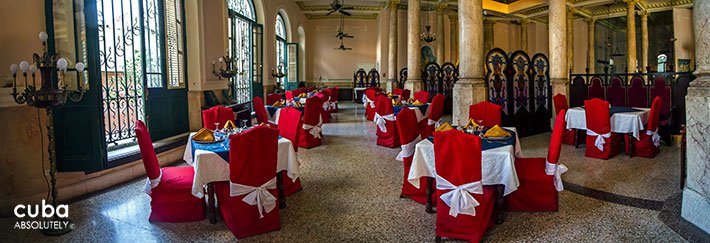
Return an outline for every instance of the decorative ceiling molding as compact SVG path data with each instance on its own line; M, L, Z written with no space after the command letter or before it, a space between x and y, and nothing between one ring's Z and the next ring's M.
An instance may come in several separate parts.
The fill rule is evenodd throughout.
M337 14L333 14L328 16L326 16L322 14L305 13L306 18L311 19L340 19L341 15ZM377 13L367 14L358 14L354 13L346 18L351 19L358 19L373 20L377 19L378 14Z

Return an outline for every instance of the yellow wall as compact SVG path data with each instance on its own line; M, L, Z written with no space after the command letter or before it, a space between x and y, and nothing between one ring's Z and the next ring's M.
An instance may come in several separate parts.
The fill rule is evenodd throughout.
M313 69L313 73L308 77L328 79L346 79L351 80L353 76L353 72L357 69L358 65L372 65L376 63L377 57L378 21L374 20L347 20L344 31L349 34L356 37L352 39L344 39L344 46L354 49L349 51L333 50L340 46L340 42L335 36L340 25L340 21L336 19L323 19L321 20L310 20L311 30L307 31L309 40L307 48L308 53L311 58L309 64ZM386 42L381 47L386 50L385 46Z

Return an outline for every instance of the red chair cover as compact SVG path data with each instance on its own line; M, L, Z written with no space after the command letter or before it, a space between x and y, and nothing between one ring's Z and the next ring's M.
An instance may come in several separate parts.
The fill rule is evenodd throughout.
M586 127L587 127L586 146L585 156L588 157L603 159L608 159L619 153L620 149L620 139L618 134L611 133L609 103L597 98L585 101ZM599 145L602 149L598 149ZM594 142L599 140L600 142ZM603 144L600 143L603 140Z
M646 130L640 132L640 136L639 140L634 140L634 149L633 151L635 156L653 158L659 153L661 136L658 134L659 120L661 111L663 106L663 102L661 97L655 97L652 103L650 112L649 113L648 124L645 126Z
M239 239L281 229L278 203L278 191L275 186L278 148L278 130L265 126L258 126L245 132L230 136L230 182L217 182L215 186L220 213L230 231ZM270 212L260 212L258 205L251 205L242 200L250 194L231 196L231 184L237 184L246 186L266 188L276 202ZM273 179L273 186L267 186ZM262 196L259 201L266 201ZM257 190L251 193L258 193Z
M296 89L292 91L292 95L294 98L299 96L304 93L306 93L306 92L305 88L300 88Z
M556 94L558 95L553 96L553 101L555 109L555 113L558 114L562 111L566 111L568 108L567 100L565 95L561 94ZM562 141L563 144L574 145L574 138L576 134L576 130L572 130L564 129Z
M285 91L285 96L287 101L293 101L294 97L292 92L290 91Z
M409 198L421 204L426 204L427 200L425 186L415 187L407 180L413 158L413 154L416 145L421 139L419 129L419 125L414 111L410 109L402 109L396 117L396 124L401 142L402 151L398 154L397 159L403 161L404 169L403 182L401 192L401 196ZM427 185L427 178L423 177L420 180L420 185Z
M432 134L436 127L443 123L442 121L444 101L445 97L441 94L436 94L432 99L432 101L429 107L428 118L419 122L420 129L422 138L428 138Z
M215 123L219 123L220 128L225 125L228 120L234 121L235 119L234 112L229 108L221 106L215 106L213 107L202 111L203 127L211 130L215 130Z
M399 138L395 121L393 107L391 99L385 96L378 96L376 99L376 108L377 110L374 121L375 121L377 127L376 131L377 139L377 145L392 148L400 146Z
M331 102L331 113L337 113L339 110L338 104L339 100L339 87L335 86L332 90L330 98Z
M272 105L278 101L282 100L282 94L272 93L267 95L267 105Z
M485 101L469 106L469 118L474 120L481 125L488 127L492 127L496 125L501 125L501 106L495 104L487 101Z
M307 88L307 92L311 92L315 90L316 89L315 86L311 86Z
M648 92L647 88L643 84L644 80L640 77L633 77L630 82L630 86L627 93L628 95L628 107L640 107L644 108L648 106L647 96Z
M415 101L418 100L423 103L429 103L429 93L426 91L419 91L414 93L414 99Z
M267 124L269 123L268 118L268 114L262 99L260 97L256 96L253 100L253 105L256 115L257 121L259 124L263 123Z
M624 87L623 87L621 83L621 79L617 77L613 77L615 78L612 78L610 87L607 88L607 99L612 106L626 106L626 91Z
M602 85L602 80L598 77L593 77L591 81L591 84L588 89L588 98L591 99L596 98L604 100L606 99L604 88Z
M397 88L393 90L392 93L393 95L397 95L401 96L403 93L403 89L399 88Z
M515 158L515 165L516 171L520 184L517 190L506 196L506 210L513 211L537 212L546 211L558 211L558 191L563 190L562 179L557 177L568 170L564 165L558 165L560 154L563 135L566 130L565 126L565 110L560 110L555 121L548 153L547 158Z
M444 132L434 133L435 164L437 175L437 188L435 194L437 198L436 211L436 237L442 237L464 239L470 242L479 242L488 228L493 225L493 212L495 189L491 187L483 186L479 193L472 193L462 190L462 194L468 193L480 204L474 208L475 216L460 213L456 216L451 216L450 207L442 200L441 196L452 191L448 189L441 189L447 186L440 179L448 181L453 186L457 187L474 182L480 182L482 177L481 158L481 139L476 136L465 134L455 129ZM457 204L455 200L452 205Z
M366 89L365 92L366 101L364 105L365 105L365 111L366 119L371 121L374 120L375 112L375 103L376 91L373 89Z
M322 112L323 100L318 96L314 96L307 99L304 110L303 123L299 132L299 140L298 145L302 148L312 148L321 145L321 138ZM313 131L311 134L311 129Z
M291 141L296 152L298 151L299 134L301 130L302 125L301 116L301 112L295 108L290 106L286 108L281 110L281 114L279 117L279 125L278 127L279 131L279 135ZM284 172L282 173L282 179L284 186L284 192L285 196L289 196L296 192L300 191L302 188L300 178L298 178L294 181Z
M148 179L146 192L150 194L151 200L151 212L149 218L149 222L186 222L199 221L205 219L205 201L192 195L192 186L194 175L194 169L191 167L167 167L161 170L149 133L146 126L141 120L136 120L135 132L138 142L144 167L147 173Z
M409 100L411 94L411 90L405 89L404 89L402 93L401 100Z
M329 123L330 121L330 111L331 107L330 102L332 89L324 89L319 93L322 94L323 102L323 114L322 112L323 118L323 122L325 123Z

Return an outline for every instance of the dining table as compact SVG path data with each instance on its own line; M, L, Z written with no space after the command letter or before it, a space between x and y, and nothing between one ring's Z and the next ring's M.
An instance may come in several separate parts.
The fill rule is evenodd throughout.
M212 223L216 222L216 215L214 199L214 191L213 182L229 181L230 177L229 158L230 147L228 138L217 142L205 143L192 140L194 132L189 135L183 158L189 165L193 167L195 172L191 191L194 197L203 198L207 191L208 201L208 205L211 216L210 220ZM300 164L293 143L289 140L280 136L278 140L277 165L276 169L280 206L285 207L283 195L283 183L281 173L285 171L289 179L294 181L299 178L300 172L299 168Z
M610 106L610 118L611 132L622 134L629 134L635 138L640 140L640 132L645 129L643 125L647 123L650 111L650 108ZM569 108L565 116L566 126L567 129L575 129L579 131L587 131L586 122L586 114L584 106ZM578 136L575 136L575 148L580 144ZM629 145L629 155L633 154L633 147Z
M395 116L395 117L400 113L402 109L407 108L411 109L414 111L417 118L417 121L421 121L427 118L429 104L415 105L409 104L405 104L407 105L393 105L393 112Z
M512 135L506 139L486 138L482 138L482 155L481 162L482 174L481 183L484 185L496 185L498 194L496 197L496 214L500 217L495 221L502 222L502 215L503 197L517 190L520 184L515 167L515 158L522 158L523 155L518 136L517 131L515 127L502 127ZM436 176L435 157L433 138L430 137L421 141L415 145L415 150L413 159L407 179L407 181L415 187L420 189L420 178L427 177L427 183L426 187L427 197L426 212L433 213L433 206L432 195L435 189L433 187Z

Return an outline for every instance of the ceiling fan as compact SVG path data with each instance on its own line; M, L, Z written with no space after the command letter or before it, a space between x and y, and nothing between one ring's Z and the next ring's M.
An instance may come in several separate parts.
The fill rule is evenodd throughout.
M355 8L351 7L344 7L344 0L342 0L342 2L338 0L334 0L330 5L331 9L330 10L325 16L329 16L329 15L334 13L337 12L343 15L347 16L351 16L352 14L344 10L352 10Z
M344 46L343 40L341 37L340 42L341 42L339 47L334 49L336 50L340 50L345 51L352 50L352 48L348 48Z
M354 36L348 34L343 31L344 27L344 22L345 16L342 16L340 26L337 33L335 37L342 40L344 38L354 38Z

